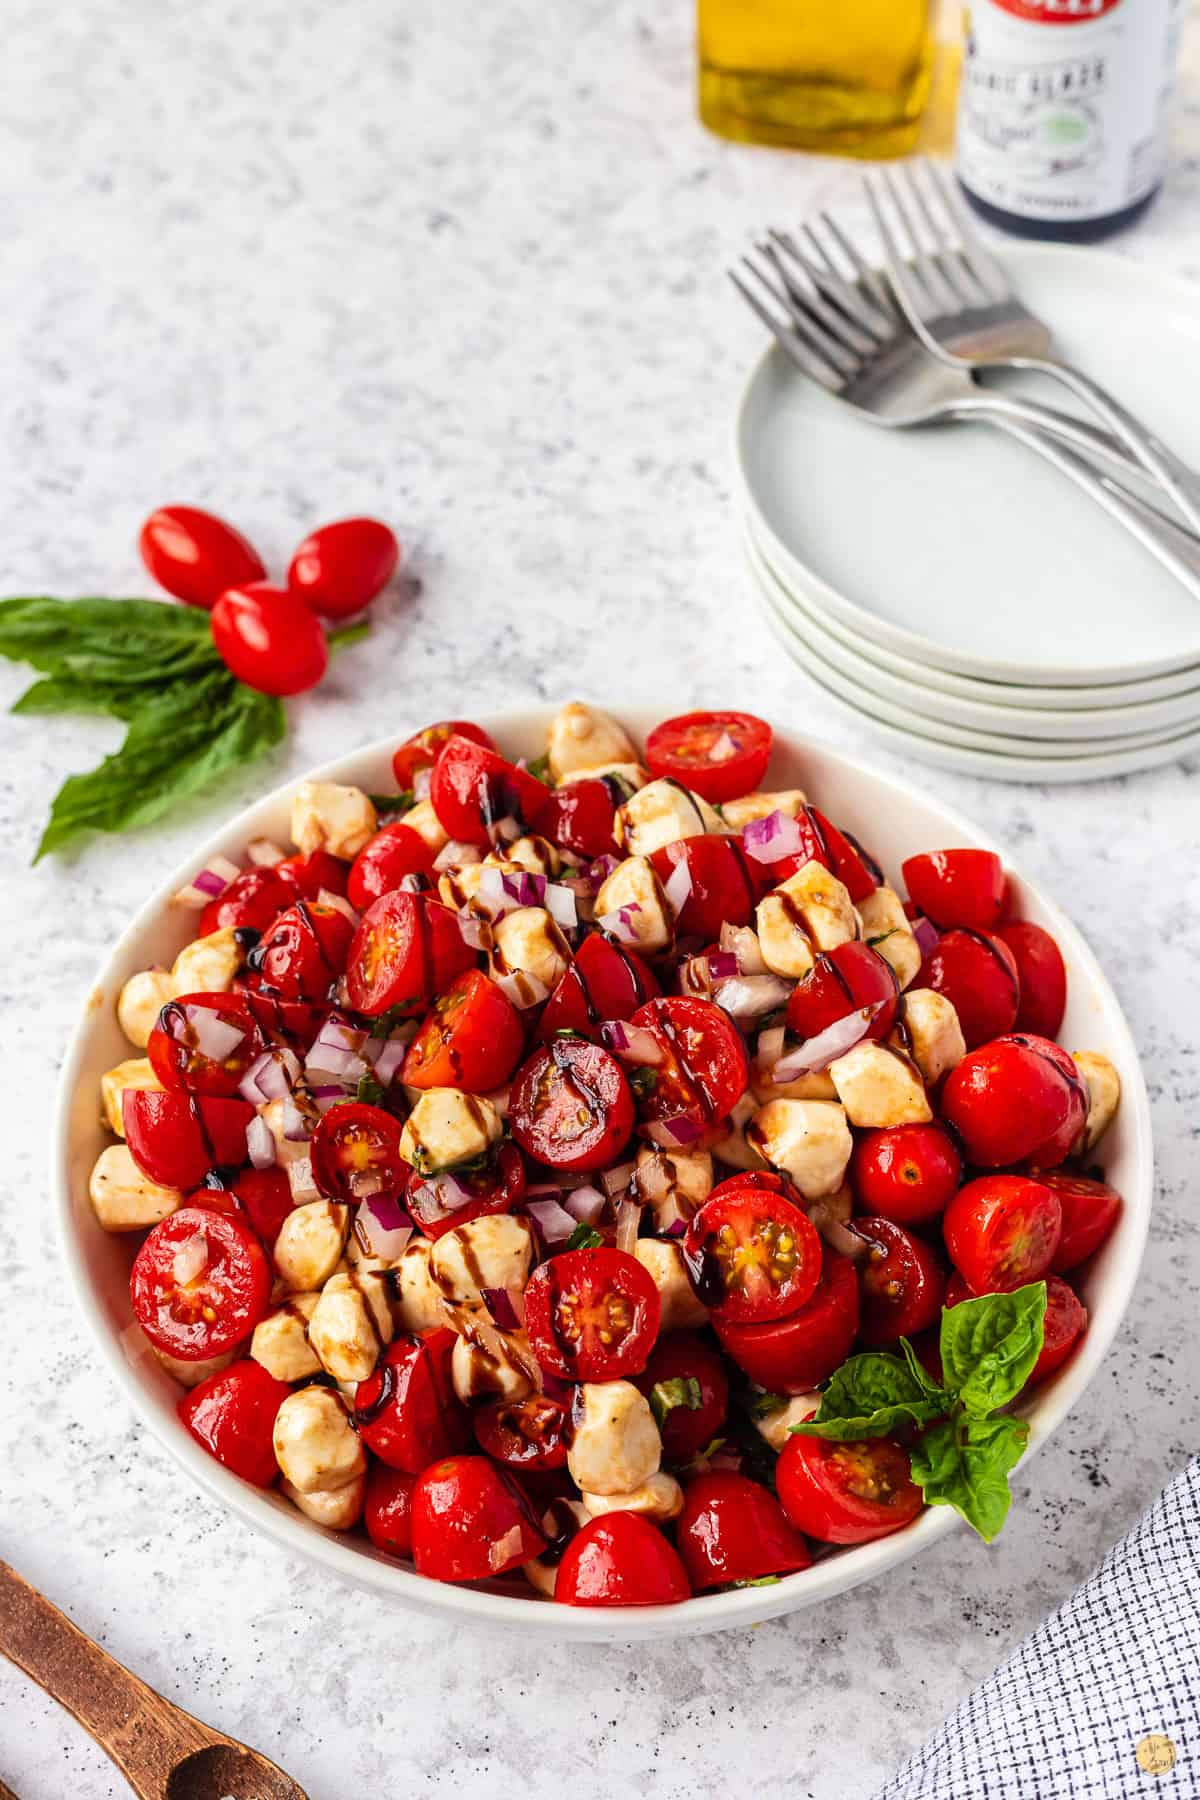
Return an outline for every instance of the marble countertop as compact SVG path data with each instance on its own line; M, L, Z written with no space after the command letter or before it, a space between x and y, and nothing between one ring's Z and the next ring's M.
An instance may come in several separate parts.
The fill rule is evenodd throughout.
M277 1756L317 1800L386 1792L558 1795L564 1778L608 1796L774 1793L857 1800L1090 1568L1198 1441L1200 1405L1188 1352L1200 1253L1191 1171L1200 1101L1197 1069L1200 764L1077 788L1005 787L924 771L929 789L979 816L1071 910L1111 973L1147 1059L1160 1165L1156 1228L1126 1328L1080 1407L1017 1485L1020 1505L994 1549L957 1535L871 1589L747 1633L660 1646L551 1649L378 1607L260 1540L197 1493L134 1421L91 1354L56 1258L45 1188L51 1098L63 1044L98 959L146 888L232 807L319 760L425 718L574 693L649 702L741 703L902 768L783 663L754 609L732 525L728 439L731 408L760 339L720 276L750 227L848 192L849 165L734 148L705 135L692 117L690 9L629 0L407 6L106 0L64 11L23 1L7 17L0 133L1 592L145 592L134 534L150 505L175 498L213 504L279 560L316 520L371 510L399 529L412 581L380 608L372 645L344 654L318 694L292 705L290 742L265 764L151 832L29 868L40 820L58 781L118 740L108 722L0 720L8 1107L0 1178L4 1357L0 1372L0 1540L5 1554L115 1654L198 1715ZM6 1666L0 1668L0 1776L26 1800L101 1800L128 1790L70 1719ZM1200 278L1200 67L1192 34L1171 177L1159 205L1116 249L1154 268ZM0 667L5 703L25 673Z

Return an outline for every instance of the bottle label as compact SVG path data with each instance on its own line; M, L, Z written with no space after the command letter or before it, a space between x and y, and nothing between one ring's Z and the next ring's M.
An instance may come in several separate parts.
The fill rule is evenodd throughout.
M958 120L957 167L966 186L982 199L1013 214L1042 221L1072 222L1102 218L1136 203L1160 183L1166 159L1166 114L1179 28L1180 0L971 0Z

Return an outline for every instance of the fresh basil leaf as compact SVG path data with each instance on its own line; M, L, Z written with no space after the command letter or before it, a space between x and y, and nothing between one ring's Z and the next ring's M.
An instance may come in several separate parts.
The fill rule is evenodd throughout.
M747 1403L747 1409L753 1418L760 1419L781 1408L787 1404L788 1396L769 1392L755 1392Z
M731 1585L733 1589L740 1589L759 1588L779 1584L781 1577L777 1575L767 1575L756 1578L747 1578L734 1581Z
M208 613L200 609L149 600L80 599L71 600L32 597L0 600L0 656L29 663L56 681L53 691L38 684L19 703L23 711L48 710L52 692L56 709L94 710L99 697L113 692L138 691L224 669L211 637Z
M327 648L331 654L335 654L340 650L347 648L364 639L370 633L370 623L366 620L362 620L347 626L338 627L326 633Z
M651 1410L661 1431L667 1415L676 1408L685 1407L691 1410L698 1410L704 1404L700 1381L694 1377L677 1377L655 1383L648 1397Z
M536 758L526 764L526 771L536 779L551 786L549 771L549 756L547 752Z
M1035 1282L1010 1293L987 1294L943 1311L940 1345L945 1385L957 1394L968 1414L982 1415L1007 1404L1021 1390L1041 1352L1047 1291L1045 1282Z
M381 1083L371 1074L364 1074L358 1081L354 1098L357 1103L363 1103L379 1106L383 1099L385 1091Z
M939 1399L943 1404L943 1409L949 1406L951 1398L946 1392L931 1376L920 1360L914 1348L908 1339L903 1337L899 1340L901 1350L910 1373L916 1382L929 1397Z
M1030 1429L1025 1421L1006 1416L979 1418L962 1412L955 1418L939 1422L925 1432L910 1450L912 1478L922 1488L927 1504L949 1504L989 1543L1001 1530L1012 1502L1007 1476L1023 1455Z
M373 794L367 795L378 814L390 814L407 812L414 804L414 796L411 789L392 794Z
M927 1425L947 1410L949 1401L940 1391L917 1379L905 1361L888 1353L868 1352L851 1357L833 1374L823 1391L816 1418L790 1427L792 1433L844 1441L889 1435L904 1423Z
M413 1006L411 1002L404 1002L395 1005L387 1009L373 1020L370 1027L369 1035L372 1039L388 1037L403 1025L409 1023L413 1016Z
M564 1249L569 1251L601 1247L604 1242L603 1235L585 1223L579 1223L566 1241Z

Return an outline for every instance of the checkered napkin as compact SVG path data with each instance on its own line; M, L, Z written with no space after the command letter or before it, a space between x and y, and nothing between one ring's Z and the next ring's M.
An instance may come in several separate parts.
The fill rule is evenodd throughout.
M976 1689L876 1795L875 1800L1124 1800L1133 1796L1200 1796L1200 1461L1199 1457L1172 1481L1132 1531L1111 1550L1095 1573Z

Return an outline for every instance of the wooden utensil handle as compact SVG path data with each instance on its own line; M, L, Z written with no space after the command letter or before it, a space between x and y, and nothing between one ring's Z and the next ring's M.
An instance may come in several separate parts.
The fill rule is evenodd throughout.
M162 1800L168 1772L181 1755L214 1741L215 1736L148 1686L87 1637L70 1620L4 1562L0 1560L0 1651L67 1708L120 1768L141 1800Z

